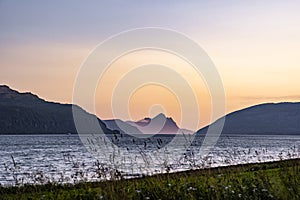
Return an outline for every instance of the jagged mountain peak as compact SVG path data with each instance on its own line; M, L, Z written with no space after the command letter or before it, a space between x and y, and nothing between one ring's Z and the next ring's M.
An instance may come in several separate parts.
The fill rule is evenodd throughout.
M162 118L167 118L165 114L164 113L160 113L154 117L153 116L153 120L155 118L161 117Z
M159 133L177 133L181 132L188 133L192 133L192 131L185 129L180 129L177 124L173 119L172 117L167 117L164 113L160 113L153 118L147 117L137 121L126 121L126 123L127 123L138 128L141 132L148 134Z

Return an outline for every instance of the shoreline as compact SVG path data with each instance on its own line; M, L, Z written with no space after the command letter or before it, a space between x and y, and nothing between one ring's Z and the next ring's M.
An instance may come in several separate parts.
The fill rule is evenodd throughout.
M0 195L5 199L58 199L72 199L76 198L83 199L153 199L161 198L174 199L178 198L187 199L197 199L201 197L208 199L237 199L235 198L254 199L260 198L269 199L296 199L300 197L300 158L294 159L277 161L262 163L256 163L192 170L147 176L140 178L136 178L116 180L111 180L99 182L83 182L75 184L57 184L53 183L42 185L34 185L14 186L6 187L0 186Z

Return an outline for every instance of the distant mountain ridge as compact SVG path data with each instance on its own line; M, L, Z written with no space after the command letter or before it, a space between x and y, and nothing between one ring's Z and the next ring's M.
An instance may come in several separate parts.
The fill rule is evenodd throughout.
M77 133L77 131L73 120L72 109L73 104L63 104L50 102L46 101L31 93L21 93L12 89L5 85L0 85L0 134L38 134L73 133ZM92 118L96 118L101 126L105 133L112 133L112 131L106 128L105 124L99 119L95 116L88 113L78 106L75 106L90 119Z
M72 110L72 104L63 104L46 101L31 93L21 93L12 89L5 85L0 85L0 134L28 134L77 133L73 119ZM288 134L293 135L300 134L300 103L266 103L243 109L226 115L225 122L222 134ZM153 118L145 118L138 121L106 120L102 121L94 115L88 113L78 106L75 106L89 118L97 120L105 133L114 133L110 129L122 132L123 128L130 133L142 134L147 133L151 134L156 133L191 133L191 131L179 128L176 123L171 117L167 117L163 114L159 114ZM197 131L198 134L205 134L209 126ZM121 124L122 129L118 126Z
M113 119L109 120L103 120L107 127L108 128L112 130L116 130L122 133L140 134L143 134L139 129L134 126L119 119Z
M182 133L189 134L193 133L192 131L185 129L180 129L174 120L170 117L167 117L163 114L161 113L156 116L152 118L147 117L143 119L136 121L123 121L118 119L110 120L103 120L103 121L107 126L109 128L113 130L117 130L121 132L133 133L142 134L167 134Z
M267 103L246 108L229 114L225 116L225 123L221 134L275 134L290 135L300 135L300 103ZM196 132L198 133L204 134L207 132L208 126L201 129Z

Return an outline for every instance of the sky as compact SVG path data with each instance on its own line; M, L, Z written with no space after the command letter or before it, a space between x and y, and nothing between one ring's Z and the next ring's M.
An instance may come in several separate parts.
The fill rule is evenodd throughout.
M20 91L30 91L49 101L72 103L73 90L77 74L82 64L91 52L99 43L112 36L126 30L145 27L158 27L175 30L186 35L200 45L213 61L222 79L226 96L226 112L231 112L249 106L266 102L300 101L300 61L299 57L300 47L300 1L294 1L181 1L177 0L169 1L87 1L28 1L0 0L0 84L5 84ZM128 105L131 118L135 120L148 116L153 116L161 112L173 117L178 124L182 125L180 101L173 92L158 85L146 85L133 92ZM128 70L134 65L152 62L165 64L175 68L186 69L190 67L180 59L162 52L146 51L131 54L121 58L112 64L113 71L105 78L112 83L115 75L122 75L120 68ZM123 118L127 120L121 112L115 116L111 108L111 96L112 86L100 80L95 96L95 113L102 119L108 119L114 117ZM199 101L200 113L198 128L210 123L211 107L210 97L204 82L193 84L193 75L187 73L184 77L191 81L192 86ZM80 105L89 110L93 110L87 105ZM190 128L188 124L183 128Z

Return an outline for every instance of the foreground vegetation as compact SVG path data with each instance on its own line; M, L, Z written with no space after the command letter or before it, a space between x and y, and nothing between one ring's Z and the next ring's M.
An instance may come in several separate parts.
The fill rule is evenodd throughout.
M0 199L300 199L300 159L292 159L294 160L281 161L258 164L252 164L197 170L167 174L163 174L142 178L111 181L106 181L94 183L87 182L75 184L54 184L54 183L42 185L27 185L16 187L0 187Z

